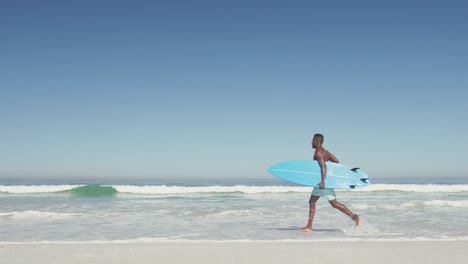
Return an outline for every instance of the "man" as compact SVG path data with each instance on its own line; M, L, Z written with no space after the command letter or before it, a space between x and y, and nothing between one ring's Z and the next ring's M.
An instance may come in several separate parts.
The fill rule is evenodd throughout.
M339 210L350 217L354 221L356 225L359 225L359 216L353 213L344 205L340 203L336 200L336 195L334 189L326 189L325 182L327 171L326 161L337 163L340 163L335 156L325 149L322 146L324 139L323 134L315 134L312 141L312 148L315 148L314 160L317 160L321 169L321 182L318 184L319 188L315 187L312 192L311 197L309 201L309 215L308 222L306 227L300 229L301 232L312 232L312 226L313 220L315 213L316 207L316 203L320 197L326 197L330 204L335 208Z

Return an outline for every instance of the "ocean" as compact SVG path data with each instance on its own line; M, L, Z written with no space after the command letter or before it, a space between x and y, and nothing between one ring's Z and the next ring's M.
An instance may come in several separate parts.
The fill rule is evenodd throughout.
M337 199L361 217L361 223L357 228L347 216L335 209L323 198L318 201L312 233L302 233L297 230L306 225L308 216L308 202L312 188L292 185L282 181L257 182L253 181L224 182L204 181L187 183L179 182L136 182L132 183L112 182L20 182L6 181L0 182L0 243L123 243L169 241L188 241L192 242L209 241L352 241L373 240L392 241L421 240L468 240L468 182L459 180L421 181L394 181L376 181L369 187L355 190L337 191Z

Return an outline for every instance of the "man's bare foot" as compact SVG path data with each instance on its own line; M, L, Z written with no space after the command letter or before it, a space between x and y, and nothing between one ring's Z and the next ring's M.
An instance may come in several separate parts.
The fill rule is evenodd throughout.
M358 226L360 222L360 218L359 215L355 214L354 214L352 218L352 219L355 223L356 226Z
M302 232L306 232L305 233L313 231L312 230L312 228L305 227L303 228L302 228L298 231Z

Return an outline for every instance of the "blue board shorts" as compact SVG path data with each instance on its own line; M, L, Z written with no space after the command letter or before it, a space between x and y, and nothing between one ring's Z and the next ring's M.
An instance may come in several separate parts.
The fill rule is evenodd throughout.
M322 189L321 189L317 187L315 188L314 188L311 195L316 196L324 197L329 201L334 200L336 199L336 195L334 189L328 189L330 188Z

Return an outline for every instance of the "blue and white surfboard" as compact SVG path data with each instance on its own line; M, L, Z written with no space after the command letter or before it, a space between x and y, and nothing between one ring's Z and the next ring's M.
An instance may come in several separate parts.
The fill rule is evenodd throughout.
M293 160L276 164L268 168L268 172L277 177L296 184L315 187L321 182L321 169L317 161L313 160ZM326 162L327 170L327 174L325 182L325 188L342 189L351 189L362 188L370 185L370 180L369 176L358 168L353 168L340 164L330 162Z

